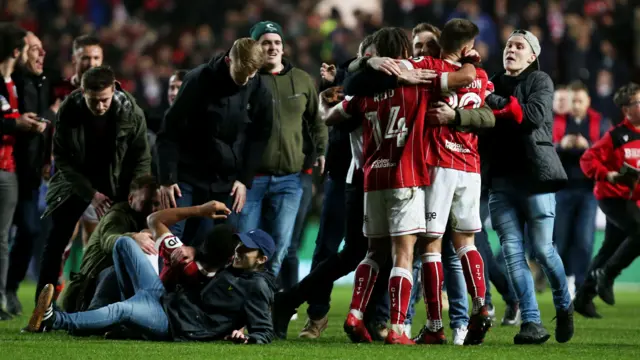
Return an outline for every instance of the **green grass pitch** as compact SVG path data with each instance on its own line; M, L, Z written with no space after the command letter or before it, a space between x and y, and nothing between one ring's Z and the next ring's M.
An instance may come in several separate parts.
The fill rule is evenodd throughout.
M162 343L131 341L108 341L98 337L88 338L73 338L62 332L43 334L21 334L19 329L26 324L32 308L33 284L24 284L19 293L25 307L25 314L10 321L0 322L0 359L12 360L25 359L37 360L42 359L118 359L154 359L158 360L173 359L284 359L288 360L343 359L373 360L390 359L398 360L413 359L472 359L476 360L499 359L580 359L640 359L640 292L618 291L616 295L616 306L610 307L600 301L596 303L604 318L599 320L587 320L576 314L576 334L572 341L566 344L557 344L553 336L546 344L538 346L515 346L512 342L517 328L495 326L488 334L484 345L475 347L441 346L415 346L411 347L385 346L381 344L363 345L351 345L341 328L350 302L351 289L347 286L334 289L328 329L324 333L321 339L313 341L297 339L297 334L305 323L305 307L299 310L299 320L291 322L288 340L275 342L265 346L250 346L236 345L223 342L209 343ZM555 323L551 321L555 315L549 290L538 298L541 308L544 325L553 334ZM420 302L413 329L414 335L424 323L425 315L424 305ZM503 311L503 303L497 302L498 321ZM451 333L448 329L447 336L451 339Z

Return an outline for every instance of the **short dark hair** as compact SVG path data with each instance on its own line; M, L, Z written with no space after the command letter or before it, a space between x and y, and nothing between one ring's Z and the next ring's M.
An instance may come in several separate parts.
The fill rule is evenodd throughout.
M184 79L184 78L188 72L188 70L180 69L173 72L172 77L174 77L179 81L183 81Z
M439 40L441 33L440 29L433 25L428 23L421 23L417 25L412 29L412 37L414 37L418 34L422 32L429 32L433 33Z
M567 85L563 84L558 84L557 86L556 84L554 90L567 90L570 88Z
M136 178L131 182L130 187L130 192L134 192L143 189L147 189L152 192L159 190L159 185L154 176L149 174L147 175L143 175Z
M640 92L640 85L634 83L630 83L624 86L623 86L617 90L615 94L613 99L616 106L621 107L630 105L631 97Z
M87 90L96 91L101 91L109 87L114 85L115 81L115 75L113 71L109 67L105 66L98 66L100 67L95 67L88 70L83 74L81 84L83 89Z
M17 48L21 53L25 45L25 37L27 34L26 30L23 29L13 23L8 23L0 23L0 61L4 61L13 56L14 52Z
M479 30L478 26L469 20L456 18L448 21L445 25L439 40L439 43L444 53L454 53L461 50L464 45L475 38L479 34Z
M376 48L377 55L381 57L400 58L404 59L410 57L412 53L412 45L407 35L403 29L396 27L385 27L375 32L374 35L373 43Z
M581 91L583 91L589 94L589 91L587 86L582 82L578 80L577 80L573 82L568 86L568 89L574 92Z
M100 46L101 48L101 44L99 38L93 35L92 35L87 34L76 37L73 41L72 49L73 53L74 53L80 49L87 46Z
M202 244L196 252L195 260L202 262L209 266L216 266L221 267L226 265L234 254L238 241L236 236L234 236L234 231L233 227L227 224L221 224L215 226L207 235Z
M374 41L374 37L371 33L370 35L365 36L361 43L361 53L358 55L361 56L361 57L366 55L365 54L366 49L372 45Z

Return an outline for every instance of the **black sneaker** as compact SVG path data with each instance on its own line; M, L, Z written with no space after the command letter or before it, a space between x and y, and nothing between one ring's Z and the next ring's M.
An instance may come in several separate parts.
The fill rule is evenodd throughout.
M14 292L11 292L7 293L7 312L15 316L21 315L23 310L22 311L22 306L16 293Z
M600 298L606 303L610 305L615 305L613 286L615 278L610 276L602 269L598 269L595 273L597 285L596 286L597 292Z
M297 312L296 308L289 305L287 301L286 294L285 292L280 292L275 294L274 298L274 302L272 308L272 318L275 336L280 339L287 339L288 326L292 316Z
M39 295L37 303L27 326L23 331L35 333L36 332L43 332L48 330L46 329L52 329L56 316L53 307L53 297L55 289L52 284L47 284L43 289Z
M573 337L574 333L574 320L573 316L574 310L574 306L572 302L568 309L562 310L556 310L556 322L555 337L557 342L561 343L565 343L569 341Z
M597 312L594 302L593 304L593 296L590 296L583 292L584 291L579 290L576 294L576 296L573 302L574 308L576 312L583 316L587 318L592 318L599 319L603 317Z
M521 318L521 312L519 308L519 303L514 303L516 304L511 304L506 306L504 316L502 319L501 324L503 326L516 326L520 324Z
M13 318L13 316L9 313L8 312L1 309L0 310L0 321L5 321L12 320Z
M514 338L514 344L518 345L531 344L542 344L547 341L550 337L550 335L547 331L541 324L530 322L526 322L521 325L520 331Z

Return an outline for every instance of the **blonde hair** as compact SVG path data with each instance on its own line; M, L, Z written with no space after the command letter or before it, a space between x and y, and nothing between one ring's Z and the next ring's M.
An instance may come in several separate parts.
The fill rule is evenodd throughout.
M230 56L234 61L237 68L242 71L247 73L251 73L260 69L263 65L265 60L262 48L257 41L247 37L248 38L242 38L235 41L230 51Z

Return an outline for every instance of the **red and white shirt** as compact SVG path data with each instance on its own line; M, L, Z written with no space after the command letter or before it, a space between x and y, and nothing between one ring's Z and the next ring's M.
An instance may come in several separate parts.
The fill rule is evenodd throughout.
M198 261L192 261L188 263L184 263L178 264L172 267L170 261L171 253L184 245L179 238L171 233L166 233L159 237L156 242L155 247L159 254L163 259L163 267L159 276L164 285L167 290L173 289L177 285L197 286L215 276L216 272L208 272Z
M425 139L425 124L424 120L431 95L430 90L423 86L407 86L398 88L370 97L348 97L344 99L340 107L345 117L357 116L362 120L363 140L363 148L364 192L372 191L430 185L429 172L424 161L426 148Z
M12 80L4 80L8 96L8 99L1 95L0 96L0 106L4 119L16 119L20 116L18 108L18 101L17 90ZM0 170L11 172L15 172L15 160L13 155L15 142L15 137L12 135L8 135L4 134L0 142Z
M476 133L459 131L453 127L445 126L428 128L428 145L426 161L428 165L459 170L465 172L480 173L480 158L477 145L478 139ZM436 59L428 57L402 61L409 68L433 69L442 74L439 86L441 99L454 109L476 109L483 106L485 94L489 81L486 72L482 69L476 69L477 77L471 84L456 91L450 91L447 87L447 77L449 72L455 72L462 68L461 64L448 60Z

